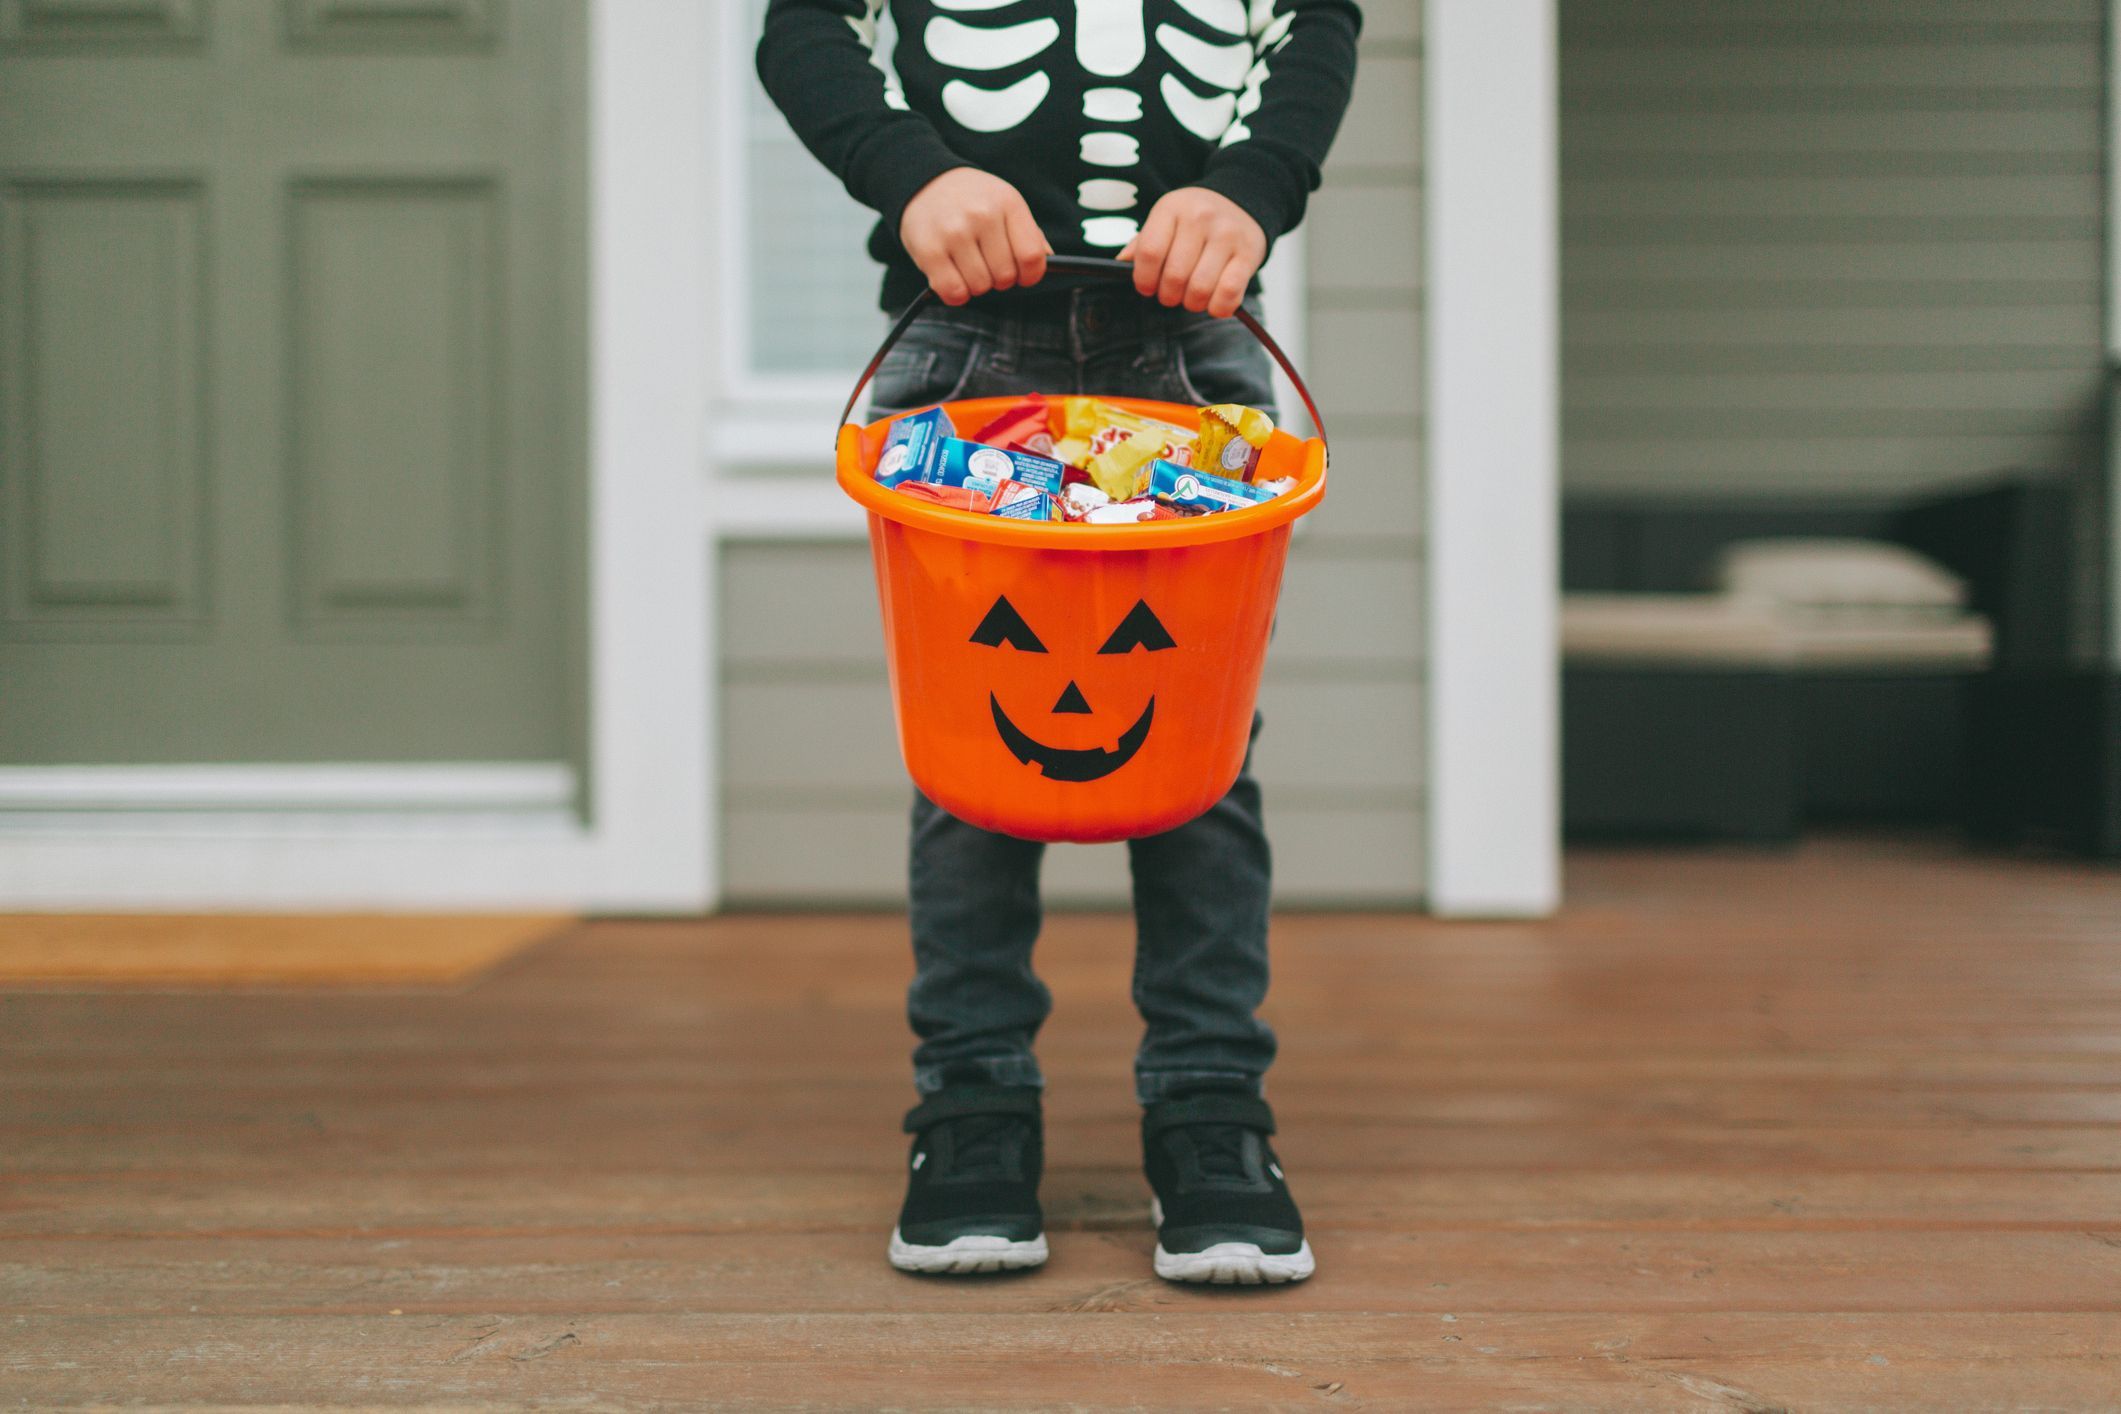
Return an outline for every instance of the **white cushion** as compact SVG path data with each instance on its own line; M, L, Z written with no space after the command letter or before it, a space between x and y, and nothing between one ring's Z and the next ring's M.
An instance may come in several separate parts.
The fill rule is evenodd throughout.
M1797 661L1797 635L1767 604L1718 595L1569 593L1563 596L1559 634L1567 661L1677 667L1706 666L1787 669Z
M1986 666L1992 653L1992 629L1985 616L1925 610L1935 617L1914 617L1894 610L1787 610L1765 599L1730 595L1614 594L1564 594L1560 617L1561 644L1566 661L1640 667L1877 672L1974 671Z
M1935 562L1902 546L1860 539L1788 538L1744 540L1727 545L1718 558L1712 585L1722 592L1772 604L1789 613L1840 615L1848 611L1924 618L1956 618L1968 599L1966 582Z
M1877 673L1973 672L1988 667L1992 657L1992 627L1985 615L1967 614L1949 618L1921 619L1901 613L1808 613L1790 620L1797 642L1797 661L1803 669L1820 672Z

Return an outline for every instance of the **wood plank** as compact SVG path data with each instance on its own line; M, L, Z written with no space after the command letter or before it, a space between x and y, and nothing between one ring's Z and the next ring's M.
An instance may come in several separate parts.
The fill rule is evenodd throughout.
M271 1240L271 1255L292 1244L371 1243L397 1236L437 1243L507 1242L526 1253L546 1239L622 1245L639 1234L691 1238L773 1234L875 1234L895 1208L903 1139L849 1146L833 1170L787 1162L778 1175L653 1149L556 1173L548 1153L474 1159L296 1168L248 1165L240 1188L218 1167L163 1168L153 1193L140 1194L140 1171L22 1174L0 1192L10 1222L0 1238L0 1265L19 1276L44 1267L47 1281L101 1280L74 1265L90 1249L124 1252L131 1266L225 1258L215 1242ZM2038 1232L2066 1236L2121 1227L2121 1172L1660 1166L1648 1172L1586 1166L1471 1167L1415 1164L1390 1153L1342 1164L1300 1138L1281 1147L1318 1242L1344 1247L1378 1231L1471 1241L1475 1235L1800 1233L1863 1240L1877 1233ZM1097 1167L1073 1151L1045 1179L1044 1208L1053 1231L1143 1233L1148 1197L1135 1154L1096 1145ZM142 1294L164 1278L142 1269L128 1279L128 1291Z
M2121 1131L2113 1126L1840 1126L1836 1128L1743 1128L1713 1124L1661 1124L1658 1128L1547 1124L1396 1124L1299 1114L1286 1123L1283 1147L1307 1174L1337 1170L1604 1172L1619 1170L1817 1172L2114 1172L2121 1169ZM240 1172L302 1131L304 1155L367 1167L388 1137L398 1173L461 1162L441 1141L456 1135L491 1168L534 1164L550 1153L536 1125L537 1108L441 1102L400 1107L408 1117L366 1112L324 1120L312 1111L172 1121L106 1119L95 1124L5 1124L0 1140L14 1174L81 1174L83 1145L94 1145L98 1171L183 1169L195 1179ZM897 1163L902 1138L887 1122L906 1095L878 1093L857 1119L830 1119L809 1109L783 1117L700 1117L696 1124L647 1126L633 1115L592 1109L568 1115L567 1136L587 1154L625 1146L635 1162L671 1162L698 1174L745 1172L765 1163L833 1152L847 1168ZM1127 1168L1139 1160L1139 1144L1118 1097L1104 1115L1047 1117L1048 1145L1078 1168Z
M1140 1203L1127 1230L1055 1231L1042 1279L985 1283L921 1280L895 1271L882 1260L891 1202L860 1232L759 1231L705 1234L654 1224L621 1234L444 1232L403 1226L286 1242L233 1232L214 1254L202 1242L52 1244L50 1262L8 1266L11 1310L70 1319L151 1318L200 1310L225 1317L375 1314L395 1307L414 1314L547 1313L920 1313L983 1312L1002 1317L1090 1309L1182 1312L1216 1308L1229 1294L1168 1286L1150 1274L1154 1235ZM2121 1265L2121 1231L1748 1232L1712 1231L1408 1232L1322 1227L1313 1242L1326 1278L1273 1294L1274 1311L1348 1316L1494 1310L1525 1312L1867 1312L2110 1313Z
M167 1162L170 1151L208 1152L221 1143L241 1144L260 1122L312 1115L320 1143L373 1131L460 1139L465 1144L506 1143L510 1132L542 1115L564 1119L575 1133L600 1134L680 1111L702 1131L749 1132L762 1126L758 1100L765 1094L802 1110L788 1121L787 1149L822 1141L836 1128L888 1120L903 1081L894 1072L864 1091L834 1093L827 1085L759 1086L726 1061L703 1057L694 1076L590 1059L565 1074L468 1075L446 1064L425 1075L404 1070L372 1081L351 1075L325 1093L317 1084L261 1086L234 1080L204 1096L198 1079L168 1085L137 1077L125 1099L89 1114L19 1120L0 1128L24 1166L89 1134L107 1133L128 1162ZM1322 1142L1353 1149L1370 1129L1421 1132L1471 1127L1573 1130L1706 1128L1828 1133L1841 1128L1968 1131L1994 1126L2026 1134L2121 1123L2121 1085L2079 1088L1698 1081L1582 1089L1464 1083L1430 1089L1410 1086L1371 1096L1350 1088L1350 1067L1315 1052L1276 1076L1276 1088ZM1054 1109L1054 1126L1100 1126L1124 1119L1125 1088L1106 1083L1089 1090L1102 1106L1086 1114L1077 1095ZM1081 1053L1122 1044L1132 1021L1095 1033L1082 1033L1052 1053L1078 1075L1090 1068ZM893 1045L890 1022L879 1016L862 1051L840 1053L856 1064Z
M1704 1318L1514 1316L1474 1311L1414 1317L1308 1318L1224 1309L1189 1315L1100 1311L1093 1322L1069 1312L1024 1317L595 1315L591 1316L420 1315L230 1320L183 1316L146 1320L21 1323L21 1371L59 1400L106 1399L119 1389L190 1402L255 1402L250 1372L267 1363L286 1372L276 1383L292 1398L397 1405L435 1399L680 1400L761 1407L874 1408L881 1401L972 1407L1291 1407L1340 1396L1390 1407L1465 1408L1532 1403L1579 1408L1774 1408L1856 1402L1872 1407L2095 1407L2108 1402L2121 1362L2110 1321L2057 1316L1912 1319L1868 1314L1811 1322L1751 1314ZM1227 1306L1262 1293L1212 1293Z

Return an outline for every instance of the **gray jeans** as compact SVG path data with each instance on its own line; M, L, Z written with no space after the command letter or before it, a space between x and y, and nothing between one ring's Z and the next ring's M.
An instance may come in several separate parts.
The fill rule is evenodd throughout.
M1173 831L1128 842L1138 936L1131 994L1146 1027L1135 1061L1137 1095L1144 1105L1203 1081L1258 1091L1277 1050L1273 1031L1254 1014L1267 992L1271 859L1249 755L1230 792L1205 814ZM1273 410L1269 363L1260 345L1236 322L1164 308L1121 286L1041 293L1016 305L935 308L914 324L881 365L875 380L871 419L939 401L1023 392L1111 394L1198 404L1233 402ZM910 845L910 922L917 971L908 998L916 1088L925 1094L958 1083L1043 1084L1032 1044L1051 1007L1051 995L1032 968L1032 952L1041 924L1039 873L1045 846L969 826L915 792Z

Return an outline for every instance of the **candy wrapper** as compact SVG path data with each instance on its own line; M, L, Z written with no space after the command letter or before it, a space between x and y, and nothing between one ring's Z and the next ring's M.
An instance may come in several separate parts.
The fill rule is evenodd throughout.
M933 480L926 472L933 465L943 439L954 436L955 428L941 408L933 408L923 412L901 417L893 422L877 464L876 479L887 487L894 487L906 480Z
M892 489L938 504L1013 519L1051 521L1061 519L1056 493L1061 490L1063 469L1058 462L1025 453L1004 450L945 435L919 444L923 455L908 453ZM909 447L918 440L918 433L908 437Z
M1049 491L1014 481L1004 481L996 490L987 513L1001 518L1040 521L1055 521L1061 518L1056 500Z
M970 441L946 437L940 441L934 475L921 478L944 484L960 484L973 479L996 481L1010 480L1036 487L1050 494L1061 491L1065 468L1057 461L1023 452L1011 451Z
M1274 429L1273 421L1263 411L1239 405L1215 405L1203 409L1193 457L1186 464L1204 471L1244 481L1251 481Z
M1248 507L1273 499L1279 492L1263 485L1255 485L1231 478L1222 477L1159 460L1152 465L1148 490L1154 498L1179 510L1218 512Z
M1138 497L1147 489L1150 469L1167 446L1158 439L1138 436L1126 436L1115 439L1109 446L1091 455L1085 468L1094 484L1116 502Z
M1088 512L1083 518L1088 524L1117 524L1140 523L1181 518L1184 513L1150 498L1138 498L1120 502L1109 502Z
M1054 442L1053 455L1063 463L1086 470L1091 481L1117 502L1135 498L1145 490L1148 466L1159 458L1183 464L1193 460L1194 435L1186 430L1085 396L1062 399L1062 436Z
M1040 488L1009 480L994 482L973 478L959 484L947 485L927 482L905 481L894 488L898 493L947 507L1010 519L1048 521L1060 520L1058 504L1050 493Z
M1007 480L1033 486L1051 495L1060 492L1066 470L1058 461L1024 452L1006 450L955 437L952 425L939 408L897 420L892 427L879 459L876 475L879 482L894 488L910 482L954 487L976 480L993 484Z
M1043 457L1051 457L1055 440L1050 430L1050 407L1047 399L1041 395L1031 394L1019 400L974 433L971 440L997 448L1024 452Z
M1059 499L1062 518L1069 521L1082 521L1093 511L1111 504L1111 498L1095 485L1084 481L1067 484L1064 488Z
M991 488L980 486L943 486L932 483L907 480L900 482L893 489L900 494L919 500L962 510L984 513L992 506L993 492Z

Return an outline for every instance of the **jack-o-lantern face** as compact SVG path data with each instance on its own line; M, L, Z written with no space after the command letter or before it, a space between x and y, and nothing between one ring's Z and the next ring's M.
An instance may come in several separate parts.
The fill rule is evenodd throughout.
M990 708L994 726L1003 744L1020 763L1037 767L1047 779L1063 782L1092 782L1110 775L1131 760L1146 741L1153 722L1156 702L1153 692L1135 719L1110 748L1062 748L1042 742L1021 729L990 690ZM1042 654L1049 651L1005 595L998 597L969 639L972 644ZM1101 655L1123 655L1137 651L1158 652L1176 647L1174 640L1146 602L1139 599L1097 651ZM1072 678L1049 711L1056 715L1091 715L1095 710Z

